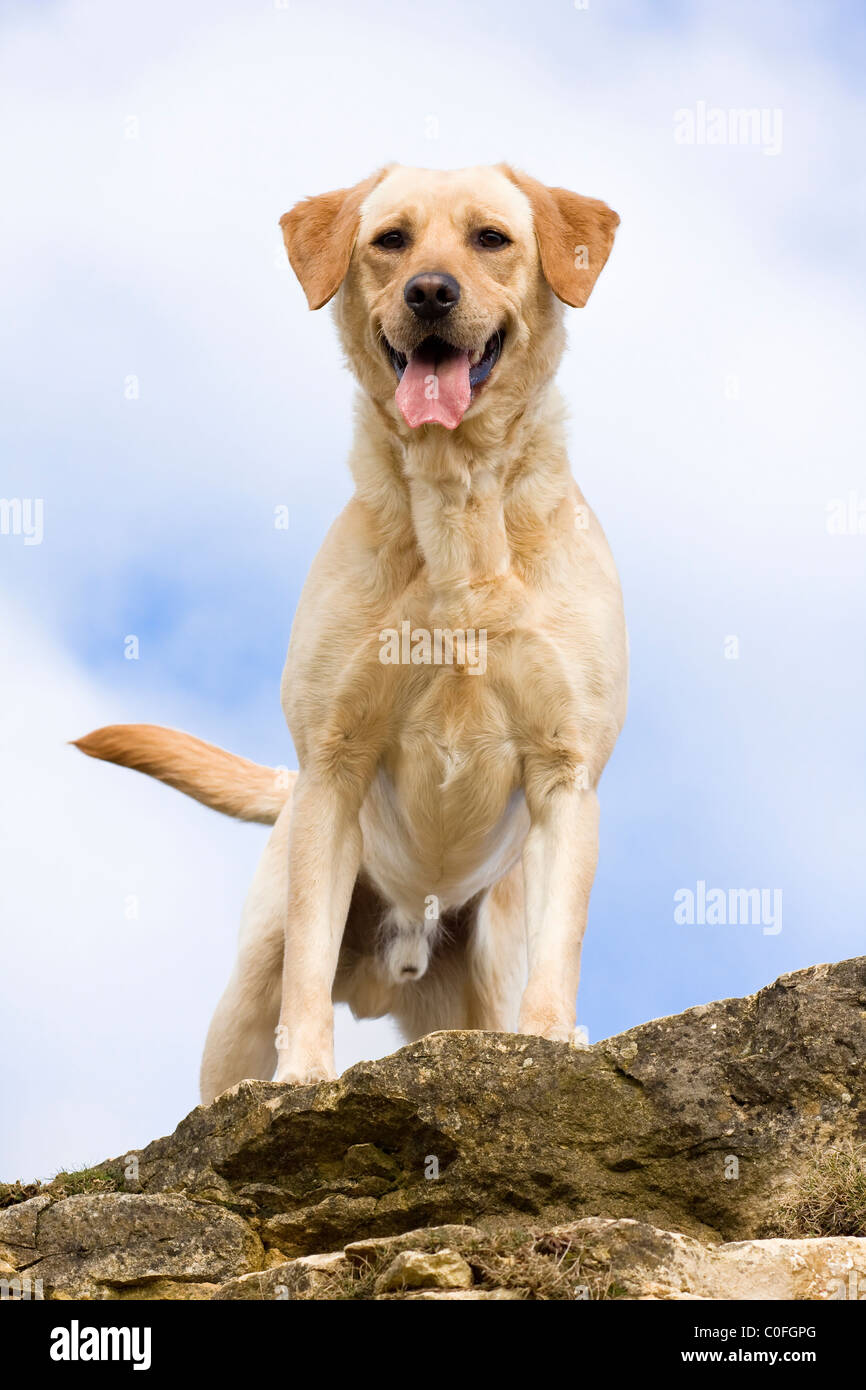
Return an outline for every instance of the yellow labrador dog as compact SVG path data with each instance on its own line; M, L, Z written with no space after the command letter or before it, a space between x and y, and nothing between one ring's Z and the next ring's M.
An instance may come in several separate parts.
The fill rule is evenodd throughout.
M597 784L625 718L628 645L617 573L602 530L569 473L561 400L552 381L564 347L563 305L584 306L609 255L619 218L604 203L541 183L505 165L444 172L390 166L355 187L306 199L281 218L288 256L313 310L331 301L342 345L360 386L351 466L357 491L330 531L308 577L293 626L282 686L282 705L298 753L299 771L285 777L181 733L146 725L109 726L78 741L83 752L144 771L233 816L275 824L245 907L237 963L209 1030L200 1079L205 1102L244 1077L310 1084L334 1076L333 1003L345 1001L359 1018L392 1014L408 1040L438 1029L514 1030L557 1040L572 1040L582 941L597 858Z

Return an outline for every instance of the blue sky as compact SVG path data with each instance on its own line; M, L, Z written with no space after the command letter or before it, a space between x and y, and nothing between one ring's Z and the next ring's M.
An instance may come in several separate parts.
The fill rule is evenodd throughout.
M311 558L348 491L352 391L327 313L310 315L283 256L277 218L300 196L353 182L386 160L443 167L507 159L542 178L609 201L623 217L615 251L586 311L573 311L561 384L570 406L572 469L607 530L622 577L632 646L631 713L602 785L602 844L577 1015L595 1040L654 1016L760 987L783 971L863 952L865 533L830 533L827 508L852 494L865 509L863 358L862 10L858 5L566 3L437 6L435 14L401 5L229 3L122 5L96 2L3 6L0 82L4 336L1 348L0 496L44 499L43 544L0 534L0 761L5 795L0 806L1 1017L5 1035L0 1177L28 1177L118 1153L169 1130L196 1101L196 1069L207 1022L231 965L240 906L266 832L228 822L141 778L84 761L63 742L102 722L142 720L178 725L263 762L292 762L277 689L293 612ZM673 894L704 880L710 887L782 889L783 928L675 924ZM677 144L674 113L699 106L781 112L782 146ZM342 1064L392 1047L391 1029L339 1019ZM140 660L123 659L124 636L140 638ZM287 533L272 526L278 504L291 510Z

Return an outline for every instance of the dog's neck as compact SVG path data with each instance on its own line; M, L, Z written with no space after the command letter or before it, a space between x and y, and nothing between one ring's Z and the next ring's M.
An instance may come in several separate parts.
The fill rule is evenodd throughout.
M529 405L491 423L483 414L450 432L434 425L411 431L396 425L388 412L363 395L359 407L359 430L351 461L360 501L366 505L380 545L420 557L430 588L444 596L501 587L504 577L538 563L549 544L549 520L574 490L565 449L562 405L554 386L548 383Z

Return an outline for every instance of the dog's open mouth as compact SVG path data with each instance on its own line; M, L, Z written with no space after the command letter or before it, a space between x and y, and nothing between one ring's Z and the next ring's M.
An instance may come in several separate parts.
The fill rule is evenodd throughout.
M489 377L501 353L505 335L501 330L492 335L480 352L472 353L454 347L435 335L429 336L408 356L398 351L384 340L386 350L399 381L395 397L397 405L408 425L413 428L426 423L437 423L453 430L461 421L473 398L475 392Z

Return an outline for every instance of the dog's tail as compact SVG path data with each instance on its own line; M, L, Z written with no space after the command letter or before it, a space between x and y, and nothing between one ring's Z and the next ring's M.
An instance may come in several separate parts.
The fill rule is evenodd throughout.
M236 818L270 825L274 823L291 792L297 773L256 764L183 732L150 724L129 724L103 727L72 743L88 756L130 767L160 780L216 810Z

